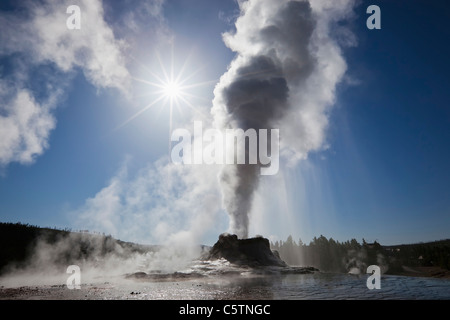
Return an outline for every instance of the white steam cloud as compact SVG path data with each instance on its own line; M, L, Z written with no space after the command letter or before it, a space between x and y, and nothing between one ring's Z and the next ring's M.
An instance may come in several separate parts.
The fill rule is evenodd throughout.
M280 130L281 153L290 164L294 164L299 160L307 158L309 152L320 150L326 147L326 130L328 123L328 111L335 101L335 89L347 69L338 41L333 39L332 30L340 30L339 34L341 38L352 38L343 42L353 43L354 39L345 28L337 26L336 22L351 16L354 0L331 1L327 0L305 1L273 0L251 0L239 2L241 13L235 24L236 28L235 32L225 33L223 37L226 45L237 53L235 58L215 89L212 112L216 128L268 129L275 128ZM221 176L221 182L224 206L230 216L230 231L243 238L248 237L249 219L254 193L259 183L259 169L254 165L230 165L224 167Z
M109 233L115 237L131 241L179 246L200 244L203 235L214 226L220 206L220 192L217 182L217 168L213 166L182 166L171 164L161 161L154 164L150 164L131 177L127 171L126 162L117 175L111 179L109 183L93 197L86 200L84 205L72 214L76 217L80 227Z

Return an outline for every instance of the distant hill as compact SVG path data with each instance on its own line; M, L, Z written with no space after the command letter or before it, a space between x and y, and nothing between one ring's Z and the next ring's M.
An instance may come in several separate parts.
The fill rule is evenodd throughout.
M47 228L43 228L31 225L18 223L0 223L0 275L6 271L8 266L13 265L20 268L26 265L35 252L38 246L46 245L51 246L57 244L62 246L61 250L52 250L53 260L65 265L69 264L73 261L83 260L87 260L93 257L100 258L112 253L118 256L126 256L134 252L143 253L157 251L161 246L142 245L118 240L103 234L90 233L86 231L81 232L77 232Z

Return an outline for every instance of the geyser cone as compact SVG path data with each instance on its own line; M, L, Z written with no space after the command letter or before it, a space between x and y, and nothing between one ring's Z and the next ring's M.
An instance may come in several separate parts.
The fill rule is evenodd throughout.
M268 266L287 267L287 264L280 258L278 254L274 253L270 248L269 240L262 237L258 237L246 239L238 239L237 235L231 234L221 234L218 241L214 245L210 251L208 259L218 259L223 258L235 264L241 265L245 265L253 267L264 266Z

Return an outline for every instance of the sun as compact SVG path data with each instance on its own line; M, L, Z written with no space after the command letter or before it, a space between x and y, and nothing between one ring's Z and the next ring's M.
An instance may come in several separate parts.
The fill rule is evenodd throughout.
M147 91L145 95L151 95L154 97L146 105L117 127L116 130L126 125L152 107L156 105L169 109L169 130L172 131L172 120L174 108L181 110L182 105L198 111L198 108L193 104L191 100L196 97L190 90L196 87L211 83L205 82L187 83L197 72L185 75L185 71L187 64L187 60L177 74L174 69L173 59L168 67L164 65L159 55L155 53L161 72L157 72L152 68L150 68L136 59L134 60L151 76L145 79L132 76L131 78L135 81L143 84L147 86Z
M177 110L179 115L186 115L186 109L203 118L207 119L209 115L200 107L211 101L198 94L197 88L217 85L218 79L203 81L195 81L204 66L188 71L188 69L192 69L192 65L190 62L191 53L187 55L183 63L179 65L181 67L176 69L174 58L174 52L172 47L171 53L161 56L156 50L153 56L157 63L153 62L151 67L135 58L131 57L139 67L140 72L145 77L130 76L137 83L144 84L145 90L141 97L151 96L151 99L144 106L115 128L117 130L125 126L151 108L155 106L159 106L159 111L168 110L169 144L169 155L171 142L170 138L173 125L174 111ZM162 58L169 60L164 63ZM201 104L194 102L202 100Z
M162 94L171 99L175 99L179 98L182 94L182 88L178 82L174 81L169 81L162 86Z

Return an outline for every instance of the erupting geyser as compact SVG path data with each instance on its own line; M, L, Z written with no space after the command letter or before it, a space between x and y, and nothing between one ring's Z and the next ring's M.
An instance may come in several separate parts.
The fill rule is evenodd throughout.
M235 52L236 56L214 90L214 97L212 111L215 127L220 130L233 129L240 129L244 130L279 129L280 139L280 153L291 163L307 157L308 152L322 149L324 145L325 130L328 123L328 107L334 103L335 87L342 77L346 68L338 43L330 37L331 24L337 30L343 27L335 26L336 19L351 14L351 6L347 6L352 0L335 1L249 0L239 2L241 13L235 24L236 28L235 32L225 33L223 37L226 45ZM247 238L249 230L249 216L255 191L259 185L261 163L255 164L237 164L224 166L220 176L224 207L229 214L230 222L229 231L241 238ZM246 144L247 156L250 151Z

